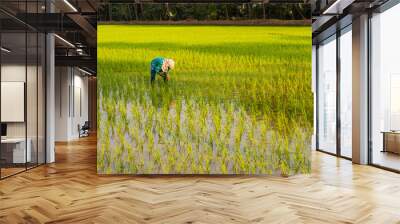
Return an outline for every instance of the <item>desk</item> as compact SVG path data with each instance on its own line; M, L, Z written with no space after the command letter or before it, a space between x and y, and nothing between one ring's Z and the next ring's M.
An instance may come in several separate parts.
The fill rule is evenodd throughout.
M398 154L400 154L400 131L384 131L386 132L381 132L383 135L383 148L382 152L390 152Z
M26 149L27 149L25 153L25 138L7 138L5 139L1 139L2 150L1 155L2 153L2 159L5 159L7 164L8 163L19 164L29 162L31 162L31 148L32 140L28 138L26 142L28 143Z

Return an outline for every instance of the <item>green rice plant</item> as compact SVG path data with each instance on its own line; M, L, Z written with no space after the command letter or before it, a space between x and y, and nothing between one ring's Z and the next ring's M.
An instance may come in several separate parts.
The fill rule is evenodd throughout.
M98 173L217 173L280 174L285 176L300 172L305 173L310 172L310 141L312 133L313 100L310 88L311 58L310 27L228 26L147 26L125 25L100 25L98 41L98 71L99 103L98 122L99 128ZM163 56L175 59L176 67L168 84L158 79L152 87L149 82L149 63L155 56ZM169 32L162 40L153 33Z

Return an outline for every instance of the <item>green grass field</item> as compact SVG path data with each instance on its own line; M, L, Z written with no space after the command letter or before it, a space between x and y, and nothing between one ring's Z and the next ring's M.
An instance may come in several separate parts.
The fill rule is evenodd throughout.
M205 173L220 174L274 174L289 175L300 172L305 173L310 172L310 149L312 130L313 108L311 86L311 27L223 26L166 26L110 25L98 25L98 108L98 172L110 174L201 174ZM176 60L175 70L171 72L171 80L166 84L158 77L154 86L150 86L150 61L158 55Z

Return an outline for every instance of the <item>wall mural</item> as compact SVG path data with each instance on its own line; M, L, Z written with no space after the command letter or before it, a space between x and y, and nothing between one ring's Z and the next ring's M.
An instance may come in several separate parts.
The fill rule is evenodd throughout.
M262 174L291 175L297 173L308 173L310 169L310 157L313 111L313 98L311 90L311 31L309 26L194 26L151 25L98 25L98 150L97 155L98 173L103 174Z

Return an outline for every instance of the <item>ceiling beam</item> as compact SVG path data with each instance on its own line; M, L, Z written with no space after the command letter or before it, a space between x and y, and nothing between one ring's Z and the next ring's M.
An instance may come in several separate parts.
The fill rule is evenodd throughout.
M93 71L96 71L97 69L97 58L96 58L89 56L55 56L55 65L58 66L68 66L85 67L89 68Z
M194 4L199 3L265 3L265 0L105 0L107 1L103 1L103 3L113 3L117 4L132 3L132 4L137 3L137 4L144 3L142 4L149 3L185 3L189 4L194 3ZM270 0L267 2L272 3L284 3L293 4L306 3L309 1L307 0Z
M97 32L96 28L91 25L86 18L79 14L68 14L67 16L79 26L83 29L82 30L86 32L91 38L96 39L97 37Z

